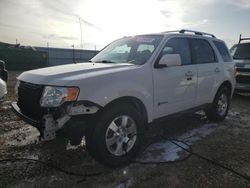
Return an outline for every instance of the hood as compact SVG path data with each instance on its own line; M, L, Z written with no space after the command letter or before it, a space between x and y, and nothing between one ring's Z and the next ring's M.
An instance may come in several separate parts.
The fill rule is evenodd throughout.
M87 78L94 77L106 74L116 73L122 71L124 71L136 66L137 65L127 64L119 64L99 63L79 63L77 64L73 64L63 65L45 68L28 71L24 72L16 79L34 84L47 85L69 86L69 85L73 81L81 80Z

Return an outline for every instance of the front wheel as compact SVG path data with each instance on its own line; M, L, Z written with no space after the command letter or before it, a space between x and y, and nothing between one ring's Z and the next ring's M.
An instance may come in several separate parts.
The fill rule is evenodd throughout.
M86 133L86 145L90 153L94 158L103 163L110 166L120 166L125 164L131 161L135 156L138 153L142 137L143 127L144 120L142 119L141 115L133 106L126 104L121 104L119 105L115 105L105 110L97 122L95 126Z
M209 108L205 109L205 111L207 118L211 121L223 121L227 115L229 109L230 103L230 93L227 87L221 87L217 93L213 102Z

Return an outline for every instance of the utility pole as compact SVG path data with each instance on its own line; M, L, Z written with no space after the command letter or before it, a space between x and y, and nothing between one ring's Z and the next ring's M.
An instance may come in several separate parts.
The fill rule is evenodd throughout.
M50 55L49 42L47 42L47 51L48 49L47 58L47 66L51 65L50 64L50 60L49 62Z
M82 60L82 56L81 55L83 46L82 35L82 29L81 22L81 18L79 17L80 31L81 40L80 43L81 41L80 45L80 49L81 47L80 52L80 62Z
M83 48L82 34L82 29L81 22L81 18L79 17L80 31L81 40L80 43L80 47Z
M75 55L74 44L72 45L73 49L73 63L77 63L75 61Z

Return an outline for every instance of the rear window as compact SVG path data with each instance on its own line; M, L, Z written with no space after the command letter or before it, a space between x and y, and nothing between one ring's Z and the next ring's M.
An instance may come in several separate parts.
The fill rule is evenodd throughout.
M223 42L217 41L213 41L213 42L215 45L220 54L221 55L224 62L228 62L232 61L231 57L228 51L226 46Z
M234 45L230 50L230 52L234 59L250 59L250 43L242 43L240 44Z
M191 39L192 43L193 55L196 63L198 64L205 63L209 63L216 62L216 60L214 52L210 44L206 40L202 39Z

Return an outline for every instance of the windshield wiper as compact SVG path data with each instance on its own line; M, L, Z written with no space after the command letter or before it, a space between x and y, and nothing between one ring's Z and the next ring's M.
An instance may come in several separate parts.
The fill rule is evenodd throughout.
M104 60L100 62L105 63L118 63L113 61L108 60Z
M118 63L113 61L107 60L103 60L101 61L95 61L98 63Z
M104 63L117 64L126 64L124 63L129 64L134 64L135 60L133 60L126 62L117 62L109 60L104 60L100 61L94 61L96 63ZM93 62L93 61L89 61L92 62Z

